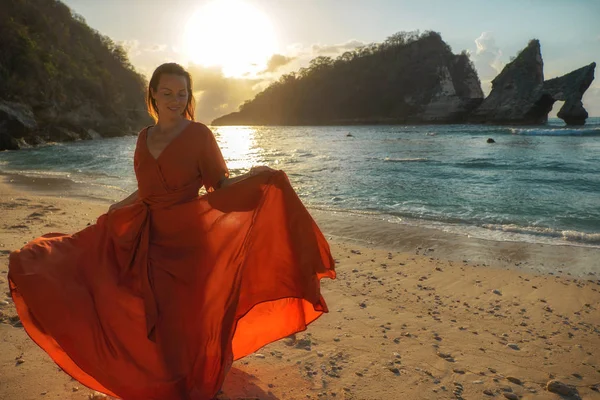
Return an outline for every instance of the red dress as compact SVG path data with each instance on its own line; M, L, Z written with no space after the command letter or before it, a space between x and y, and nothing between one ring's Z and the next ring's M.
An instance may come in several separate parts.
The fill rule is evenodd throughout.
M95 224L72 235L50 233L34 240L9 256L9 284L18 313L28 334L67 373L89 388L127 400L209 399L216 395L232 363L269 343L304 329L328 309L320 292L320 278L335 278L334 265L328 244L282 171L263 173L218 190L213 190L219 179L229 173L212 132L201 123L190 123L164 150L156 160L150 153L146 144L147 129L142 130L138 138L134 159L140 201L100 216ZM199 197L198 192L203 184L209 193Z

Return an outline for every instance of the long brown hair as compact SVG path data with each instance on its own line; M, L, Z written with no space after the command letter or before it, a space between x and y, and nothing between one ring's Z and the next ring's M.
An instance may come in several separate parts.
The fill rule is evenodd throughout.
M157 91L160 78L162 74L172 74L185 77L187 82L188 100L185 108L183 114L184 117L193 121L194 121L195 109L195 100L192 91L192 79L190 74L180 65L176 63L165 63L156 68L150 80L146 98L146 103L148 112L155 122L158 121L158 109L155 101L152 95L152 90Z

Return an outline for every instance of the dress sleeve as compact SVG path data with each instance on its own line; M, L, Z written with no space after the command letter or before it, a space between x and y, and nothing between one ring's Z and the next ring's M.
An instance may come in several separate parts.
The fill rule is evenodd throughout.
M134 172L136 172L137 173L140 162L140 152L144 149L140 146L145 145L145 141L141 139L143 139L143 135L145 135L148 128L144 128L138 133L138 137L136 143L133 156L133 162Z
M201 147L199 163L200 172L203 180L203 184L207 192L211 192L219 188L221 181L225 178L229 177L229 171L213 133L208 127L205 127L204 139Z

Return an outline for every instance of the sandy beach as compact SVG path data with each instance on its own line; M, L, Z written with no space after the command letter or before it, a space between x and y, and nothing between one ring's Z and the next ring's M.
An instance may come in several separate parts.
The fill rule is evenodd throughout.
M368 229L360 220L340 221L330 214L315 211L314 217L329 238L337 264L338 280L324 280L321 285L330 310L304 332L264 347L258 353L236 362L218 399L555 399L567 398L600 399L600 273L600 249L485 241L404 227ZM49 232L73 233L94 222L108 207L108 201L74 197L69 187L37 182L10 182L10 177L0 176L0 400L56 399L87 399L94 394L61 371L29 338L20 325L8 291L7 276L9 253L33 238ZM549 392L546 385L553 379L570 386L561 389L579 394L569 397Z

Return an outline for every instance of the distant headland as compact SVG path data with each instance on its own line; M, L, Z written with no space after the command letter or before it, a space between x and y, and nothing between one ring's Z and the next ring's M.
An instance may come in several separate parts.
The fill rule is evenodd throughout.
M437 32L427 32L420 34L400 32L383 42L347 52L337 58L319 57L312 60L308 68L286 75L240 107L240 111L223 116L213 121L213 125L296 125L478 123L528 125L545 124L555 101L565 101L557 116L570 125L583 125L588 115L580 100L594 79L595 62L561 77L545 81L543 77L543 63L539 40L533 40L512 60L492 82L492 90L488 97L484 97L476 70L465 52L455 55Z

